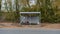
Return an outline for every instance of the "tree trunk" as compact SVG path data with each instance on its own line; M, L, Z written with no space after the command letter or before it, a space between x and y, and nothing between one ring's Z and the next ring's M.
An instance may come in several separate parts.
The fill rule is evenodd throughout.
M19 24L20 20L20 16L19 7L18 0L16 0L16 22L18 22Z

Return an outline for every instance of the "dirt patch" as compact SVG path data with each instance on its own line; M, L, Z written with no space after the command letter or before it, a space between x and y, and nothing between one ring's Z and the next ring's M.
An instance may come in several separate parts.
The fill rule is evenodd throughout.
M48 23L47 25L46 23L41 25L43 28L51 28L56 29L60 29L60 23L55 24L57 23L51 24Z
M11 23L5 22L1 23L0 24L0 28L51 28L56 29L60 29L60 24L56 23L58 24L53 24L47 23L43 23L39 25L21 25L17 23L13 23L9 22Z

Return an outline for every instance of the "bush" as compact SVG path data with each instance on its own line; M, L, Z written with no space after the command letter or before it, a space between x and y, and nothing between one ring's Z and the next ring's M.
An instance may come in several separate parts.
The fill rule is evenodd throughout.
M6 21L15 21L15 12L3 12L3 17L4 17Z

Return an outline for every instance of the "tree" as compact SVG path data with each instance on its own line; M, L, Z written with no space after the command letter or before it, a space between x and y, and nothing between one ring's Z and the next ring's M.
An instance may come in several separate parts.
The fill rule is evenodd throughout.
M42 3L41 10L42 22L55 22L55 18L52 17L55 16L52 5L52 2L49 0L43 0Z
M0 12L1 10L1 6L2 0L0 0Z
M0 0L0 18L2 14L1 11L1 6L2 0Z
M11 13L12 10L12 0L7 0L8 8Z
M16 17L15 15L16 19L16 23L17 21L19 24L20 20L20 16L19 5L18 0L15 0L16 8Z

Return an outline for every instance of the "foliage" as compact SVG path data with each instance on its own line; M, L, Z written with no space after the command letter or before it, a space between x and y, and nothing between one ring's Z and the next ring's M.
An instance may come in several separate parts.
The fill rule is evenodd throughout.
M35 11L35 12L41 12L41 22L50 22L50 23L57 23L57 22L60 22L60 14L56 14L58 10L58 6L55 5L55 6L53 5L53 1L50 1L50 0L36 0L35 4L36 3L35 5L30 5L30 3L29 0L15 0L13 6L11 0L8 1L5 1L5 9L7 9L7 13L3 13L1 14L1 12L0 13L1 16L3 14L5 17L5 19L10 21L11 20L11 21L15 21L16 20L16 21L19 21L19 17L20 17L20 12L32 12L33 11L34 12ZM0 0L0 11L1 11L1 0ZM32 16L36 16L32 14ZM9 6L7 6L9 4ZM35 1L35 0L34 0ZM14 7L14 8L13 7ZM13 8L13 9L12 8ZM5 10L4 10L5 11ZM60 11L60 10L59 10Z

